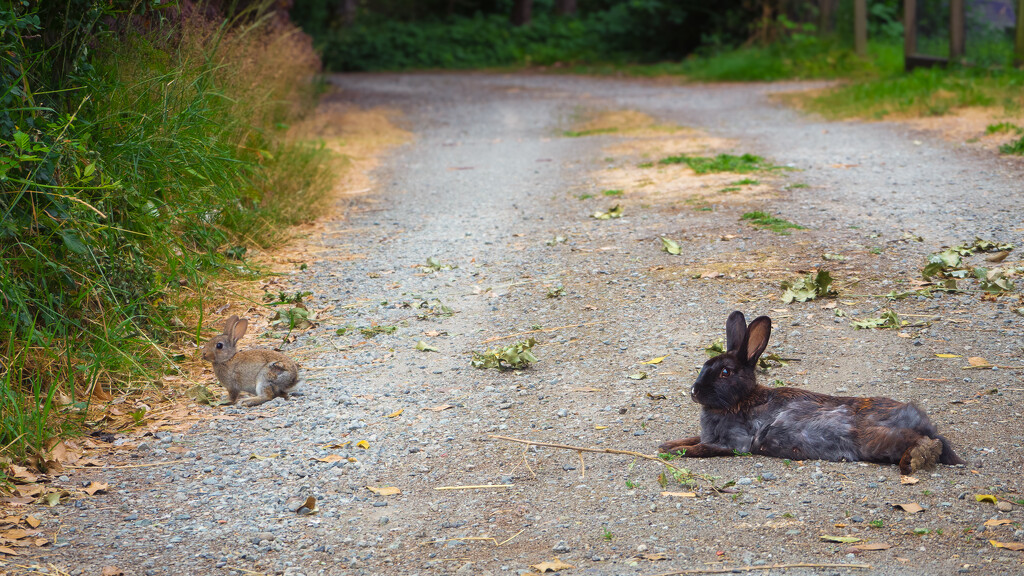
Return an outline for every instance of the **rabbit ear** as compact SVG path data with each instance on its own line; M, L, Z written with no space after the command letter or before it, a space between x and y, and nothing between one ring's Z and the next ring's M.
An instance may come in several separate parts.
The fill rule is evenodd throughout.
M739 349L745 340L747 332L747 328L744 315L740 311L735 311L730 314L727 321L726 328L727 351L735 351Z
M237 343L244 335L247 329L248 323L247 319L240 319L235 322L231 329L229 336L232 344Z
M769 340L771 331L771 321L769 317L765 316L761 316L752 321L747 329L746 339L741 349L740 355L746 364L752 365L756 363L758 359L765 350Z
M225 334L230 334L235 324L238 320L237 315L232 315L225 320L223 329Z

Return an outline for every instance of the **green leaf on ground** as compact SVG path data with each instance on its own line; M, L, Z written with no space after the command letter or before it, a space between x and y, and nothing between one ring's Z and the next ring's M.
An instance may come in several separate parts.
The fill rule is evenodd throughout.
M862 539L857 537L847 536L842 536L822 535L821 540L825 541L841 543L855 543L861 541Z
M664 251L672 255L677 255L681 254L681 249L680 245L676 242L670 239L665 237L661 237L662 247Z
M853 321L851 322L851 326L858 329L895 329L907 324L908 322L900 320L896 312L890 310L885 312L879 317Z
M838 294L831 286L833 281L828 270L819 269L816 274L809 274L806 278L802 278L792 281L783 281L780 286L784 292L782 299L786 304L794 301L803 302L817 298L834 296Z
M476 368L519 369L526 368L530 363L538 361L532 352L532 348L536 345L536 339L530 339L499 348L488 349L483 352L472 352L471 365Z
M724 340L721 338L717 338L705 348L705 352L709 358L712 358L722 354L726 351L725 346Z
M438 349L428 344L425 341L419 340L415 346L415 349L418 350L428 352L437 352Z
M642 371L629 375L628 378L634 380L640 380L645 379L649 376L646 372Z
M768 213L759 211L744 213L740 219L747 220L756 227L768 229L780 235L790 235L789 229L805 229L805 227L783 219L775 217Z
M547 298L557 298L566 294L566 291L563 285L558 285L548 290L546 294Z
M605 212L595 212L592 216L593 218L601 220L613 219L622 217L623 210L620 204L616 204Z

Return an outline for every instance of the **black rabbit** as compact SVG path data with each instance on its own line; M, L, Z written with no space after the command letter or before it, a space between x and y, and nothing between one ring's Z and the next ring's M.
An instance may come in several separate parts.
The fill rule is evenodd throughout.
M766 316L758 317L747 326L743 314L735 310L726 321L727 351L705 363L691 390L691 398L702 406L700 436L666 442L659 447L662 452L700 458L749 453L797 460L808 459L862 461L899 464L901 475L931 467L937 462L952 465L965 463L954 452L948 441L938 433L925 412L912 403L905 403L886 398L836 397L791 387L770 388L758 385L756 379L757 361L767 346L771 331L771 319Z

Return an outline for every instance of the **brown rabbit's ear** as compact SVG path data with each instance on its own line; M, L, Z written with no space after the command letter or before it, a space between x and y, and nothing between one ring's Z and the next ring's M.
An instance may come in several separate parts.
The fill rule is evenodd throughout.
M727 321L726 328L727 351L735 351L739 349L744 342L747 332L747 327L744 315L739 311L735 311L730 314Z
M235 324L238 320L237 315L232 315L226 319L224 323L223 330L225 334L230 334Z
M761 316L752 321L747 329L746 339L741 354L745 363L751 365L755 364L766 348L771 334L771 321L769 317L765 316Z
M232 344L237 343L244 335L247 329L248 323L247 319L241 319L236 321L231 329L229 336Z

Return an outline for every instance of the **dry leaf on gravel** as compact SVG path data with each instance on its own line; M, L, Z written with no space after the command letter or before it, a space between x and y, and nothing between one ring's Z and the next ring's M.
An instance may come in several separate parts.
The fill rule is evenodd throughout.
M399 416L404 412L404 408L402 408L391 413L386 416L388 418L394 418Z
M303 515L309 515L317 513L319 511L317 507L317 501L315 497L309 496L303 502L301 499L289 502L291 508L297 513Z
M369 449L369 445L368 441L364 440L362 440L358 442L357 441L356 446L363 449Z
M101 576L124 576L124 572L120 569L114 566L106 566L102 569Z
M11 548L4 546L0 546L0 553L8 555L18 555L18 552L14 550Z
M849 536L844 536L822 535L821 540L830 542L847 543L851 543L860 542L861 538Z
M84 487L84 492L91 496L97 492L101 492L105 491L109 488L109 484L93 481L85 489Z
M654 561L667 560L668 556L664 554L660 553L645 553L637 556L634 558L641 560Z
M696 498L696 493L692 492L673 492L663 491L660 495L667 497L692 498Z
M401 493L400 489L396 487L379 487L367 486L366 488L375 494L382 496L387 496L396 495Z
M917 477L901 475L900 478L900 483L904 485L912 485L917 483L920 481Z
M1008 524L1013 524L1014 520L1007 518L992 518L984 522L984 526L989 527L993 527Z
M921 512L925 509L916 503L902 503L900 504L894 504L892 508L899 508L911 514Z
M37 528L41 523L40 521L33 516L30 515L26 517L25 521L29 526L33 528Z
M437 412L449 409L455 406L448 404L443 404L438 406L430 407L424 407L423 410L432 411Z
M341 461L346 458L336 454L332 454L325 457L315 457L311 459L313 460L326 463L331 463Z
M645 361L641 361L640 364L646 364L650 365L659 364L665 359L667 358L667 354L666 356L658 357Z
M1016 542L1011 542L1007 543L1001 542L994 540L989 540L990 544L994 547L1000 548L1004 548L1015 551L1020 551L1024 550L1024 543Z
M990 367L993 365L984 358L975 356L976 357L969 357L968 362L971 367L976 367L980 368L985 367Z
M975 497L977 502L984 502L993 503L993 504L997 503L997 498L993 495L981 494L977 494Z
M539 563L539 564L529 566L535 569L541 574L549 572L556 572L561 570L575 568L575 566L566 563L555 557L553 560Z
M30 471L25 467L15 465L11 465L8 472L8 477L19 483L28 484L34 483L38 480L38 476Z

